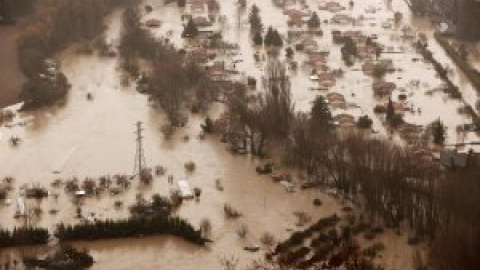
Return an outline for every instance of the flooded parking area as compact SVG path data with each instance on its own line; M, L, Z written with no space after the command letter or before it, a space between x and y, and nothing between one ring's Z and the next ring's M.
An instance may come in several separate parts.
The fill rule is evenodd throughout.
M172 139L165 140L161 131L165 115L148 97L137 92L134 87L121 84L122 75L118 58L78 55L70 49L57 56L62 69L72 86L67 98L56 106L32 112L20 112L9 126L0 126L0 178L13 177L15 189L10 192L12 201L20 197L21 187L27 184L40 184L50 191L48 198L41 200L26 200L26 208L40 207L44 212L31 222L52 229L59 223L78 223L76 212L78 202L61 188L50 185L56 180L120 174L131 175L134 169L136 142L135 125L140 120L143 124L143 143L147 165L166 167L166 176L155 176L152 186L147 187L135 180L129 189L119 194L105 194L80 200L83 213L101 219L118 219L129 217L128 205L135 202L138 193L148 197L156 193L167 196L174 187L166 178L171 174L174 180L187 179L191 185L202 189L200 200L186 200L176 214L198 226L204 218L212 222L212 244L200 249L174 237L150 237L90 242L79 242L74 244L89 249L96 262L91 269L219 269L221 257L233 257L240 260L240 267L246 267L251 261L262 257L263 253L248 253L242 248L256 244L266 231L283 240L297 227L294 212L303 211L315 220L336 213L342 215L342 208L347 204L317 189L299 190L291 194L268 177L256 174L255 169L262 161L249 156L232 155L216 136L199 137L205 115L190 115L186 126L178 130ZM330 105L334 115L369 116L373 121L373 130L383 136L391 136L383 116L374 113L375 106L387 104L388 98L376 95L372 89L375 79L363 72L362 67L369 59L359 60L352 66L346 66L341 59L341 46L333 42L332 31L359 31L360 36L377 36L376 42L385 46L380 59L391 60L395 71L385 75L384 80L396 84L390 96L400 105L405 122L424 127L439 117L447 127L447 144L480 141L478 135L472 132L460 134L456 126L473 122L458 109L468 104L474 106L479 95L433 38L434 27L425 20L412 17L403 1L356 1L352 8L347 0L337 1L344 8L336 13L318 8L325 1L298 2L283 8L268 1L257 1L264 27L272 26L285 36L290 29L284 10L316 11L322 22L321 27L323 34L290 39L284 47L293 47L305 38L310 40L326 53L322 60L326 73L341 69L343 74L327 87L322 87L320 80L311 80L312 66L308 63L310 56L304 51L296 51L292 61L298 62L298 69L289 71L296 111L308 112L316 95L340 99L341 106ZM249 9L239 13L234 0L220 1L221 30L224 39L239 46L235 57L224 55L218 57L231 65L236 60L234 67L244 77L251 76L262 82L267 62L255 60L254 54L265 55L265 51L252 45L248 21ZM451 99L441 89L443 84L430 63L426 63L412 45L413 39L405 38L407 24L414 35L424 33L429 40L429 46L438 60L454 70L449 76L460 88L464 100ZM147 0L143 4L152 4L153 12L143 15L142 20L159 19L162 26L151 30L158 37L168 36L178 47L183 47L181 10L174 3L164 6L157 1ZM411 256L413 249L407 245L407 234L398 235L389 231L375 239L388 244L379 261L387 269L412 269ZM122 10L117 10L108 19L106 37L108 43L119 44ZM0 227L7 228L21 226L23 222L13 218L16 206L1 203L0 208ZM240 219L232 221L225 218L223 208L227 202L244 214ZM224 110L223 104L214 104L207 114L214 119ZM3 258L16 257L23 249L2 250ZM340 13L354 19L354 23L334 23ZM248 227L247 236L242 240L235 232L243 225ZM393 23L394 11L402 12L403 16L401 23ZM21 138L21 144L14 148L8 141L13 137ZM192 173L185 169L186 162L195 162L196 168ZM312 202L317 197L324 203L321 207L314 206ZM123 201L123 207L115 208L114 201ZM298 172L293 170L294 180L300 183ZM222 182L223 190L218 190L217 181ZM283 48L279 57L285 61ZM262 92L259 82L255 92ZM479 152L480 146L470 146Z

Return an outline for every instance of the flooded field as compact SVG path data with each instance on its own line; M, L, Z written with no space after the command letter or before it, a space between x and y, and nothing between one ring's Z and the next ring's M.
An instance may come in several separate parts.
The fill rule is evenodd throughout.
M40 206L44 213L33 222L52 229L58 222L77 223L76 206L72 197L64 193L63 189L49 186L56 179L79 178L118 174L129 174L133 172L136 145L134 132L137 120L144 123L144 143L147 166L162 165L175 180L187 178L193 186L202 188L203 192L199 201L192 200L184 203L177 214L198 226L203 218L211 219L213 243L206 248L199 248L172 237L160 237L75 243L90 250L96 262L91 269L219 269L219 258L234 256L244 266L262 255L245 252L242 247L257 244L263 233L270 232L278 239L285 239L296 226L295 211L304 211L315 219L336 213L342 214L343 203L317 190L289 193L266 177L259 176L254 169L261 162L248 157L231 155L216 137L207 137L203 140L198 137L205 115L191 115L186 127L179 129L172 140L166 141L160 131L164 118L162 111L132 87L123 87L117 58L78 55L69 49L57 57L72 87L67 98L61 105L31 113L20 113L14 121L28 120L28 125L0 126L0 179L10 176L16 179L12 199L18 197L22 184L37 183L48 188L53 195L41 201L29 200L26 208ZM337 92L345 97L347 106L333 110L334 114L348 113L356 117L367 114L375 121L373 128L382 135L387 135L384 120L372 111L376 105L386 103L385 99L375 97L371 87L373 79L362 72L362 62L358 61L353 67L346 67L341 60L340 46L332 43L331 31L359 30L367 35L378 34L378 42L390 48L383 53L382 58L392 59L396 72L386 75L385 80L398 85L391 96L395 98L405 93L410 111L406 111L404 117L407 122L424 126L440 117L448 128L447 144L480 141L473 132L461 137L456 131L456 125L472 123L470 119L458 111L464 102L451 99L442 91L427 92L442 85L431 64L423 62L409 40L401 39L403 25L410 25L414 32L426 33L436 58L453 69L451 77L460 88L465 101L473 106L479 96L433 38L433 27L425 20L411 17L403 1L397 0L390 5L383 1L356 1L353 8L349 9L347 0L339 1L347 9L341 12L356 18L363 17L356 26L322 23L323 36L313 38L321 48L330 51L325 64L331 69L343 69L345 74L328 90L310 90L319 84L309 79L311 69L302 63L307 56L297 51L293 60L300 62L298 71L291 73L292 91L297 111L309 111L315 95ZM236 69L247 76L255 76L261 82L266 63L255 61L254 55L259 49L252 47L247 17L249 10L239 15L234 0L221 1L221 13L226 19L222 27L223 38L239 46ZM145 187L135 181L128 191L115 195L108 194L82 200L83 213L102 219L128 217L128 207L140 192L146 197L156 193L167 195L172 187L167 180L167 176L155 177L152 187ZM411 269L412 248L407 245L407 234L399 235L389 232L374 240L386 243L387 247L379 261L388 269ZM160 37L170 32L172 41L180 47L184 44L180 36L182 29L181 11L174 5L164 6L156 1L148 0L154 10L141 19L158 18L163 25L153 32ZM264 25L276 27L282 34L286 34L288 28L283 10L266 0L257 2ZM118 44L121 27L121 11L117 10L108 18L107 43ZM0 226L10 228L23 224L14 218L15 206L1 204L0 209ZM223 209L224 203L229 203L245 215L237 221L225 220ZM330 21L335 13L317 9L319 1L307 1L309 10L315 10L322 21ZM393 17L394 11L401 11L404 16L402 23L386 27ZM248 225L249 232L246 239L240 239L235 232L241 224ZM212 117L218 116L224 108L216 103L208 114ZM7 139L13 136L22 138L20 147L12 147ZM7 250L0 254L4 259L17 254L23 250ZM194 161L197 168L194 172L186 172L184 163ZM216 190L214 183L219 178L225 191ZM311 202L316 198L323 200L323 206L315 207ZM115 201L124 201L124 207L117 209L113 206ZM48 213L51 209L58 210L57 214ZM227 63L233 59L223 56ZM417 86L413 86L412 81L419 81ZM85 98L90 92L92 100Z

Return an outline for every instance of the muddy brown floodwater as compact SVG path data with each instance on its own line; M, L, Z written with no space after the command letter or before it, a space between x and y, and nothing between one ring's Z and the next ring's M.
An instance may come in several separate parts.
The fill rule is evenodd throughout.
M97 177L108 174L130 174L133 170L135 147L135 122L144 122L144 141L147 164L151 166L162 165L176 179L187 178L192 186L203 188L200 201L186 201L177 213L197 226L203 218L211 219L213 244L200 249L174 237L155 237L76 243L91 250L96 262L91 269L219 269L219 258L225 256L238 258L242 267L262 255L243 252L243 246L259 243L260 236L265 232L270 232L278 239L285 239L295 227L294 211L305 211L315 219L341 211L342 203L317 190L286 193L281 186L255 173L256 160L243 156L232 156L215 136L201 140L196 137L201 131L199 125L205 116L191 116L187 126L179 130L172 140L165 141L160 131L164 115L150 103L147 97L120 83L121 74L118 68L118 59L78 55L68 50L58 56L64 72L73 86L64 104L32 113L20 113L15 121L32 118L32 122L26 126L0 127L0 178L11 176L15 178L16 189L10 193L13 200L19 196L19 186L28 183L41 183L59 197L50 196L42 201L27 201L27 208L40 204L45 213L35 222L52 229L59 222L78 222L72 199L60 189L50 188L50 183L58 178L67 179L73 177ZM431 37L433 28L426 20L411 17L403 1L397 0L390 6L381 0L356 1L354 9L342 12L356 17L363 15L367 18L361 26L322 24L323 37L315 37L321 47L331 50L327 62L331 68L343 68L347 73L327 92L312 91L308 88L317 85L308 78L310 71L304 67L291 74L292 90L297 110L308 111L316 95L335 91L344 94L348 103L356 104L355 108L335 109L334 114L347 112L356 116L367 114L374 120L374 129L385 135L382 119L373 114L373 107L381 102L373 97L371 87L372 79L360 72L361 62L348 69L340 59L340 48L332 43L330 34L333 29L344 30L358 29L368 34L378 34L380 43L405 51L401 54L385 54L383 58L391 58L400 71L387 75L387 79L406 89L409 101L423 110L422 114L406 113L405 120L422 126L440 117L448 127L448 142L458 142L455 126L470 121L456 111L461 104L440 93L426 95L426 91L442 84L430 64L421 62L412 62L412 58L420 58L409 42L401 41L401 25L385 30L380 24L393 16L393 11L401 11L405 17L403 23ZM238 20L234 0L221 1L221 12L227 19L223 27L223 38L239 45L238 70L246 75L261 78L265 64L256 64L253 58L256 49L251 46L246 12ZM127 191L121 194L86 199L82 208L84 213L94 213L99 219L128 217L128 208L114 209L114 201L121 200L128 206L139 192L147 196L154 193L168 195L171 187L164 176L156 178L151 188L146 188L136 183ZM387 248L378 260L388 269L411 269L411 248L406 244L407 232L400 236L388 231L374 241L383 241ZM148 0L155 7L153 12L142 17L142 21L158 17L163 25L153 32L160 37L171 30L171 41L182 46L180 10L174 5L163 7L158 1ZM282 34L287 31L286 18L280 9L267 0L255 2L260 8L264 25L278 28ZM431 48L439 59L455 70L452 76L468 102L475 102L477 94L437 44L431 39ZM117 45L121 28L121 11L116 11L108 19L107 40ZM15 206L0 205L0 226L11 228L22 224L13 218ZM229 203L245 215L237 221L225 220L223 210L224 203ZM311 9L315 9L322 21L331 19L333 13L317 10L318 1L307 1ZM235 230L242 224L247 224L249 231L246 239L239 239ZM13 148L7 141L13 135L23 139L20 147ZM194 161L198 167L192 174L184 170L184 162ZM216 104L209 112L210 117L218 115L223 108ZM407 87L412 80L420 80L421 87L415 89ZM11 249L0 255L6 258L23 250ZM315 209L312 203L313 198L320 198L324 205ZM215 179L221 179L225 191L215 189ZM367 14L365 10L370 6L377 7L377 12ZM301 61L306 58L298 52L294 59ZM469 134L465 140L479 140L475 135ZM49 209L60 210L56 215L48 214ZM87 92L93 95L93 101L86 100ZM183 140L184 135L191 137L187 142ZM348 6L348 1L342 0L343 6ZM57 174L53 173L54 168L60 170Z

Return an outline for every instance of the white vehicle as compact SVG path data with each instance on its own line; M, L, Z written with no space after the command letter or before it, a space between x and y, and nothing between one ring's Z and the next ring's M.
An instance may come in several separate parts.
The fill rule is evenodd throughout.
M187 180L179 180L177 183L178 188L183 199L190 199L194 197L194 195Z
M26 214L25 204L22 198L17 198L16 203L16 207L15 216L16 218L25 216Z
M291 183L291 182L283 180L283 181L278 182L284 187L287 192L294 192L294 184Z

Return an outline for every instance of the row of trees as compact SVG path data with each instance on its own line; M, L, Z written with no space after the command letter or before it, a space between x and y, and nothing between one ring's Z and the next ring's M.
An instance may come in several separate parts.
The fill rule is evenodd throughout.
M3 23L7 24L11 24L15 22L16 17L24 15L30 11L35 1L33 0L0 0L0 25Z
M87 223L72 225L58 224L54 235L63 241L84 240L111 239L116 238L135 237L149 235L171 235L178 236L192 243L200 245L204 245L207 240L203 238L201 232L197 230L188 222L178 217L172 217L158 215L150 217L134 217L123 220L113 220L97 221L93 223Z
M24 228L15 228L11 231L6 229L0 228L0 247L8 247L28 245L37 245L46 244L48 240L49 236L48 230L43 228L28 227Z
M100 36L104 29L104 25L103 21L106 15L114 8L122 4L134 3L134 0L93 0L79 1L69 0L65 1L56 0L43 3L35 6L35 13L31 16L34 18L27 29L21 36L18 41L18 57L19 65L22 71L29 79L24 86L20 97L25 100L30 101L29 106L34 107L48 105L52 102L64 96L67 86L65 76L58 77L59 67L55 67L56 79L50 80L46 77L49 71L53 67L45 67L45 60L61 50L74 43L88 41L88 42Z
M37 76L43 64L42 61L46 58L73 43L86 40L91 40L99 36L103 32L104 28L103 18L115 7L125 4L135 2L132 0L124 0L116 1L112 0L60 1L56 1L51 1L47 4L38 5L37 9L34 16L34 22L22 36L19 40L18 46L20 66L23 72L29 77Z
M480 24L480 2L473 0L454 0L456 1L442 0L435 1L429 0L404 0L409 6L413 13L421 16L426 15L430 15L439 22L447 22L450 24L455 26L455 33L458 38L468 41L476 41L480 40L480 29L476 26Z

